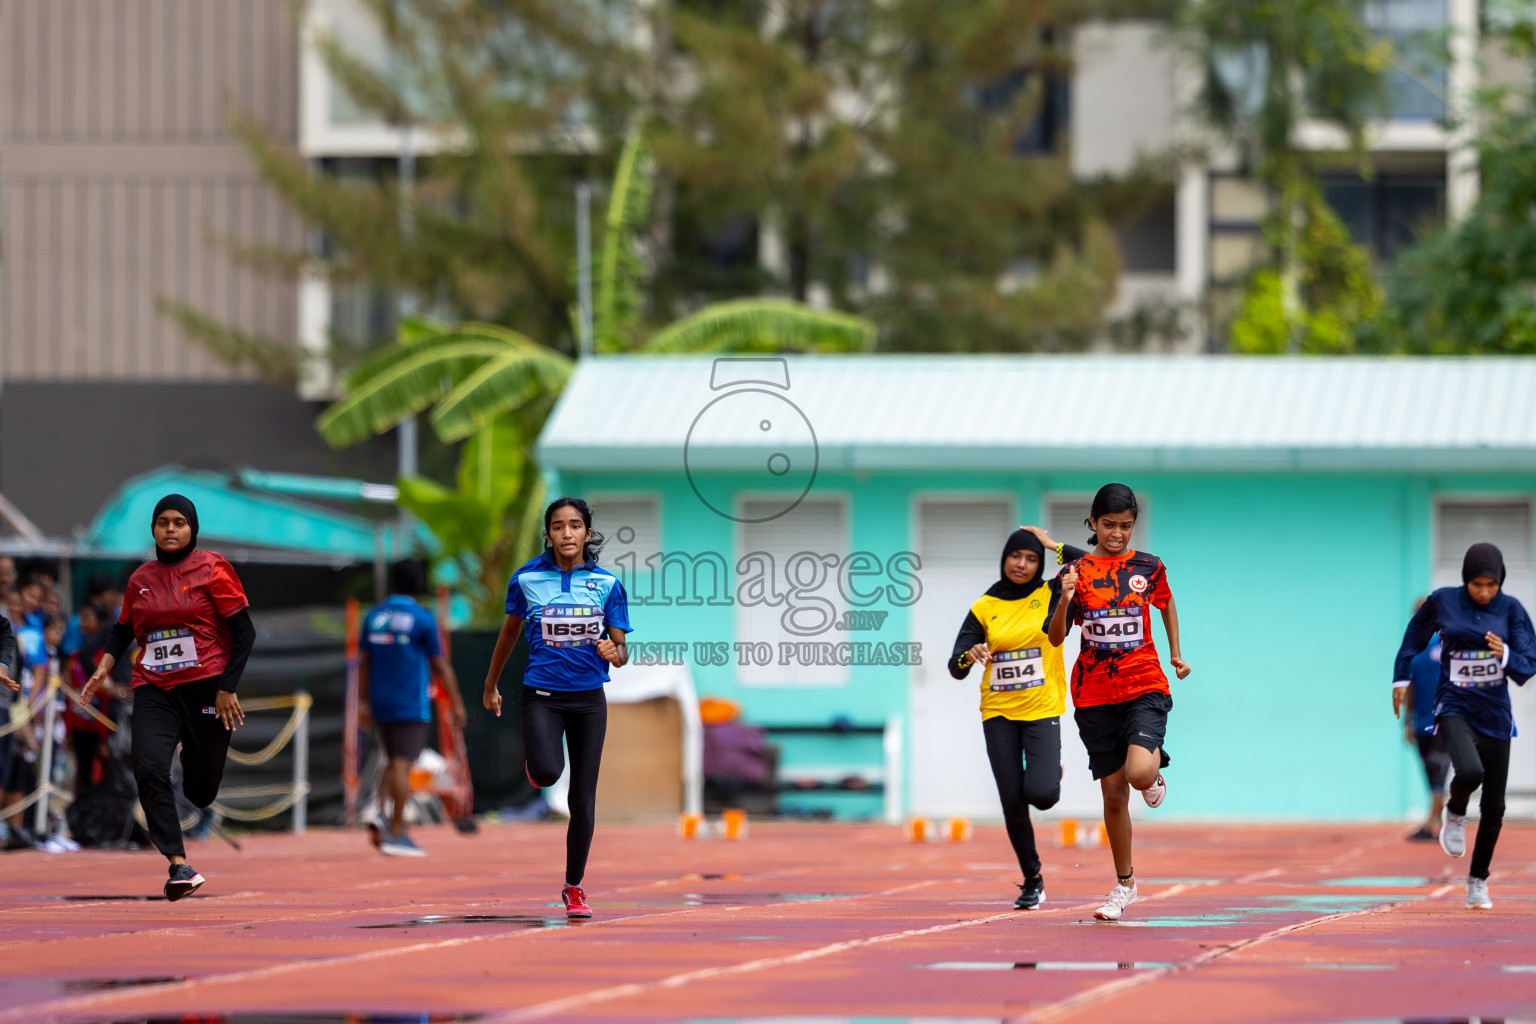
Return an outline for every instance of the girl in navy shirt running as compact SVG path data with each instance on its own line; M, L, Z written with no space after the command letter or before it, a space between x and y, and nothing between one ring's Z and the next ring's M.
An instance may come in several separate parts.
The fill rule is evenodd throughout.
M1519 601L1501 590L1506 574L1501 552L1491 543L1472 544L1464 556L1462 587L1436 589L1411 618L1394 666L1393 712L1400 716L1411 681L1410 664L1438 629L1441 643L1440 678L1434 708L1436 731L1446 737L1454 772L1442 820L1440 843L1447 856L1464 856L1467 803L1472 793L1482 785L1481 816L1467 882L1467 909L1492 909L1486 882L1503 819L1513 721L1507 681L1523 685L1536 671L1536 637L1530 617Z
M484 685L484 707L501 715L502 698L496 685L519 636L525 634L530 650L521 693L522 729L528 779L537 789L555 785L565 766L562 736L570 751L570 781L566 871L562 900L570 917L591 918L592 912L581 887L594 830L596 789L607 718L604 690L610 666L621 667L628 662L625 634L630 631L626 596L620 580L595 564L604 537L592 530L592 509L580 498L562 497L549 504L544 513L546 550L514 572L508 591L504 621Z

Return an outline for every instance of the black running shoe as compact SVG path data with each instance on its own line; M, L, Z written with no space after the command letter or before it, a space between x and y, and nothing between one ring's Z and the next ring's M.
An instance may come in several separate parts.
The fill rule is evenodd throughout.
M1045 899L1043 876L1038 875L1027 879L1025 883L1019 886L1021 892L1014 905L1016 910L1035 910Z
M205 883L205 879L187 864L170 866L169 877L164 887L164 893L167 900L173 902L190 895Z

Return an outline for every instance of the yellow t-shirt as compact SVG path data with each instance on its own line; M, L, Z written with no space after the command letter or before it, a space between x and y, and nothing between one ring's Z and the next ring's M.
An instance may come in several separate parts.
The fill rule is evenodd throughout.
M1012 601L983 595L969 609L984 628L992 660L982 674L980 709L983 719L997 717L1026 721L1062 716L1066 706L1066 678L1061 648L1051 645L1046 631L1051 589L1043 585L1026 597Z

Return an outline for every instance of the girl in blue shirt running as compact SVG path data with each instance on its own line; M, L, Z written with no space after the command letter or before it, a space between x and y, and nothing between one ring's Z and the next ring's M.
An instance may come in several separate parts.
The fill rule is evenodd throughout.
M504 620L484 685L484 707L500 715L503 702L497 685L503 668L520 636L525 636L530 650L520 698L527 778L538 789L554 785L566 765L562 737L570 752L570 780L566 870L562 899L570 918L589 918L593 914L581 887L594 830L596 789L608 716L603 688L610 666L621 667L628 662L626 635L630 630L626 594L620 581L595 563L604 538L592 528L592 508L580 498L558 497L544 513L546 547L543 553L515 571L509 585Z
M1507 681L1523 684L1536 673L1536 636L1529 616L1519 601L1501 590L1506 574L1501 551L1490 543L1473 544L1464 556L1461 587L1437 589L1423 602L1409 623L1394 666L1393 712L1400 717L1411 683L1410 664L1437 630L1441 640L1440 677L1434 708L1436 732L1446 737L1454 772L1438 838L1446 855L1464 856L1467 803L1473 791L1482 786L1481 816L1467 882L1467 909L1491 909L1487 880L1505 809L1505 794L1514 726Z

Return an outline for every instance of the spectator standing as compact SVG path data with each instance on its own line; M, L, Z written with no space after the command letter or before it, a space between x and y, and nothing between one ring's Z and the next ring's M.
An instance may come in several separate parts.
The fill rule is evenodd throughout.
M365 618L359 666L359 705L364 727L375 723L388 759L380 789L380 812L386 798L391 804L387 832L378 820L366 823L376 846L385 854L400 856L425 856L404 830L404 810L410 795L410 770L425 745L431 721L430 673L435 670L449 694L456 723L462 728L467 716L451 664L442 656L436 619L416 598L426 590L426 568L419 560L398 562L393 569L392 593L386 602L369 610Z

